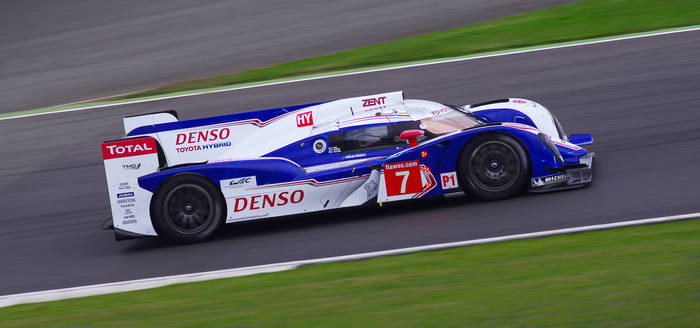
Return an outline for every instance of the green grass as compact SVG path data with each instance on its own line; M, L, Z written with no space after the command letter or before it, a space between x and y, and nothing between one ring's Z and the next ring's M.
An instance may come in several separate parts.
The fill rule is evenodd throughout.
M647 31L665 28L691 25L700 23L700 1L694 0L583 0L530 13L413 37L319 57L290 62L258 69L199 80L188 81L125 96L120 98L131 98L232 85L333 71L339 71L397 63L448 57L568 41Z
M0 309L0 327L54 327L69 326L100 327L443 327L692 327L700 323L700 219L688 221L500 243L351 262L317 265L290 271L170 286L156 289L37 304L27 304Z

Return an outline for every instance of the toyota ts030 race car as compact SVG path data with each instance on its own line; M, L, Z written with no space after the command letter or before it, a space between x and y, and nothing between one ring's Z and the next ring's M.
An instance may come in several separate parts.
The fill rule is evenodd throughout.
M463 106L448 105L426 100L405 99L401 91L332 101L182 121L171 111L123 118L126 136L122 139L103 142L102 148L116 240L156 235L180 242L194 242L208 238L225 223L229 223L362 205L371 202L388 202L459 193L463 192L479 199L494 200L512 196L525 191L545 191L584 186L591 181L593 154L579 146L593 142L591 134L566 135L556 118L544 107L533 101L522 99L504 99Z

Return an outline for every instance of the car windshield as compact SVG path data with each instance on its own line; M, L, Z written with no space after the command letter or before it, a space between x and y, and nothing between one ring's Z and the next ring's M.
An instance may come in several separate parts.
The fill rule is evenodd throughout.
M460 130L471 128L480 124L481 123L465 113L457 110L450 110L446 112L429 118L421 119L420 122L421 128L426 130L433 134L438 135L449 133Z

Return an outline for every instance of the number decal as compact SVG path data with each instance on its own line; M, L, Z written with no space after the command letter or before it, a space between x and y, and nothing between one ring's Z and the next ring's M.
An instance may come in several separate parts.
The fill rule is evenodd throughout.
M417 193L422 191L422 182L419 163L416 159L416 161L412 161L393 163L384 164L384 178L386 186L386 190L387 196L393 196Z
M403 177L401 184L400 192L401 194L405 194L406 192L406 183L410 174L410 171L398 171L394 173L397 176Z

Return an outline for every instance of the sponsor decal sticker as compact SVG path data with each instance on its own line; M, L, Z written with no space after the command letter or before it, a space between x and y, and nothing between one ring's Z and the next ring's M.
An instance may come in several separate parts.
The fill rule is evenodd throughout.
M117 194L117 198L121 198L134 197L134 192L125 192L123 193L119 193Z
M248 176L246 177L239 177L231 179L221 180L220 183L222 189L232 189L257 186L256 176Z
M128 224L132 224L137 222L137 220L133 219L131 220L126 220L122 221L122 224L126 225Z
M451 109L447 107L444 107L444 108L437 110L430 111L432 112L430 113L434 116L441 114L446 113L450 111L451 111Z
M130 170L138 170L140 168L141 164L142 163L133 163L131 164L123 164L122 167L123 169Z
M333 147L329 147L328 150L329 153L340 153L341 151L342 150L338 147L332 146Z
M132 139L103 143L102 146L103 159L106 160L116 158L127 157L150 154L157 152L155 139L149 137L147 138Z
M119 190L130 190L131 188L130 184L127 182L121 182L119 185Z
M535 178L531 180L531 186L534 187L538 187L562 182L566 181L569 177L568 174L558 174L556 175L548 176L539 178Z
M313 124L313 113L312 111L308 111L303 113L297 114L296 119L297 127L301 127L312 126Z
M229 147L233 144L229 141L224 141L230 137L230 128L216 128L214 129L210 129L186 133L177 134L176 139L176 149L177 153L181 153L213 149L225 147Z
M124 199L119 199L117 200L117 204L124 204L131 203L135 203L135 198L128 198Z
M327 147L327 145L325 141L321 139L317 139L319 140L314 141L313 145L313 149L316 153L320 154L324 153Z
M367 157L365 156L368 154L364 153L355 153L357 154L352 154L344 156L343 158L346 159L351 159Z
M441 185L443 190L458 188L458 181L456 172L448 172L446 173L441 173L440 177L441 179Z
M191 144L216 141L228 139L230 135L230 128L224 128L220 129L216 128L207 130L191 132L190 133L178 134L176 138L176 145L181 145L186 143Z
M301 203L304 199L304 190L295 190L293 191L275 192L275 193L255 195L251 196L239 197L234 200L234 212L239 212L247 210L256 210L284 206Z
M523 104L527 103L527 101L518 99L511 101L514 103Z
M413 161L401 162L384 164L384 173L387 195L390 196L417 193L422 191L422 185L420 168L417 160Z
M386 96L381 96L383 97L372 98L362 99L362 106L364 107L368 107L372 106L381 105L385 104Z

